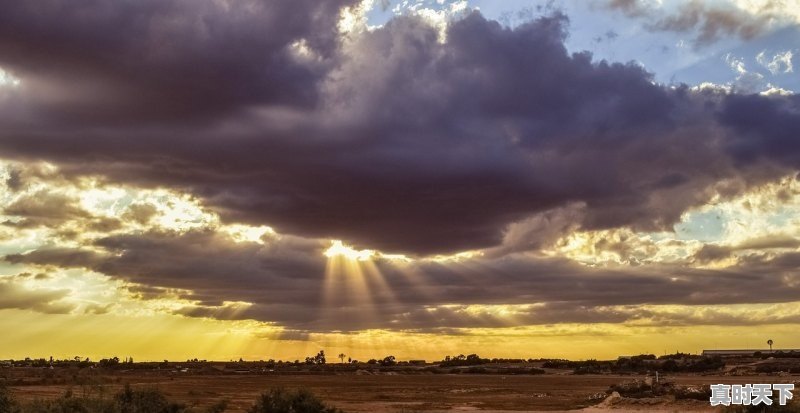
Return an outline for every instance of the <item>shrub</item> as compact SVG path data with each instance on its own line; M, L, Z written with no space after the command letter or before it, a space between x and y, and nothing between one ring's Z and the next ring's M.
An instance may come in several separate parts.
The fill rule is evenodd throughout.
M171 403L162 392L156 389L150 389L134 390L127 384L124 389L115 396L115 401L119 409L120 413L176 413L185 411L185 406L179 404Z
M293 392L278 388L275 388L260 395L255 404L249 411L249 413L344 413L336 408L327 406L309 391L302 389Z
M794 363L778 362L773 363L761 364L756 367L756 372L761 373L775 373L782 372L795 373L800 372L800 365Z
M77 397L73 397L72 392L68 390L59 398L48 400L38 400L19 406L15 413L119 413L113 401L97 398Z
M4 384L0 383L0 413L11 413L15 405L15 402L12 396Z
M612 385L607 392L609 395L613 392L618 392L622 397L635 398L652 397L658 394L657 393L652 386L642 381L638 380L636 381L628 382Z
M228 405L228 400L220 400L206 409L206 413L221 413L225 411L227 409Z
M113 397L109 398L97 397L75 397L69 389L61 397L47 400L37 400L24 404L16 403L5 387L0 384L0 413L189 413L198 411L188 409L183 405L170 402L162 392L156 389L145 389L137 390L127 386ZM223 413L227 407L227 401L224 400L216 403L203 411L206 413ZM296 410L291 412L303 413L306 411Z

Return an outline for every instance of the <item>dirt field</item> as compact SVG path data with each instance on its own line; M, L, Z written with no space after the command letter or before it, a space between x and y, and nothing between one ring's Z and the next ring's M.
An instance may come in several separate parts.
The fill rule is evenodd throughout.
M616 383L632 380L633 376L595 375L477 375L455 374L429 375L360 375L350 374L328 375L170 375L134 372L122 372L112 375L103 375L95 384L69 385L64 384L12 386L12 391L23 400L57 397L70 387L75 394L83 392L113 394L124 384L156 387L166 393L171 399L195 406L205 406L221 399L230 399L229 412L242 412L248 408L259 393L272 387L308 388L328 403L350 412L483 411L558 411L580 409L600 405L609 386ZM701 385L720 383L787 382L787 377L722 377L687 375L668 378L680 384ZM660 411L708 410L708 405L702 402L682 401L669 406L641 404L617 405L615 409Z

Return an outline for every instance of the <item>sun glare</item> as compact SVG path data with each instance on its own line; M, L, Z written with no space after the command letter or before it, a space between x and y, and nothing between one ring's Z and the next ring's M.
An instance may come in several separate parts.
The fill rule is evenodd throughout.
M345 245L339 240L332 240L331 245L324 253L325 256L329 258L341 257L355 261L366 261L370 259L375 255L375 251L367 249L363 250L357 250Z

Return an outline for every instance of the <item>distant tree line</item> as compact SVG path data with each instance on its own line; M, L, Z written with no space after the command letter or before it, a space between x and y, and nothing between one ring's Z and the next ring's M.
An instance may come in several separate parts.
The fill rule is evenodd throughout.
M644 354L630 357L623 357L616 360L601 361L592 359L584 361L550 360L544 362L542 367L547 368L572 369L575 374L598 374L610 372L635 372L640 373L650 371L679 372L697 372L714 371L722 368L726 365L720 356L700 356L685 354L668 355L660 357L650 354Z
M485 364L489 364L491 360L484 358L482 358L476 354L470 354L466 356L460 354L456 356L447 356L438 364L443 367L468 366L473 366Z

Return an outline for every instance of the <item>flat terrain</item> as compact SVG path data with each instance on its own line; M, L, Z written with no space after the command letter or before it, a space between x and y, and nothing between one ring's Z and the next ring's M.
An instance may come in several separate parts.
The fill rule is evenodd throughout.
M70 388L76 394L112 394L125 384L155 387L165 392L170 399L199 407L206 406L221 399L229 399L229 412L243 412L250 406L260 392L273 387L308 388L327 403L341 408L348 412L483 411L562 411L598 406L587 411L610 408L601 404L610 385L633 380L637 376L547 374L541 375L399 374L358 375L354 374L277 374L209 375L131 371L104 374L82 384L30 384L11 387L15 395L22 400L57 397ZM800 377L744 377L684 375L670 376L670 380L680 384L706 386L711 383L796 382ZM709 410L706 403L695 401L678 401L668 405L640 402L613 406L620 410L657 410L664 411Z

